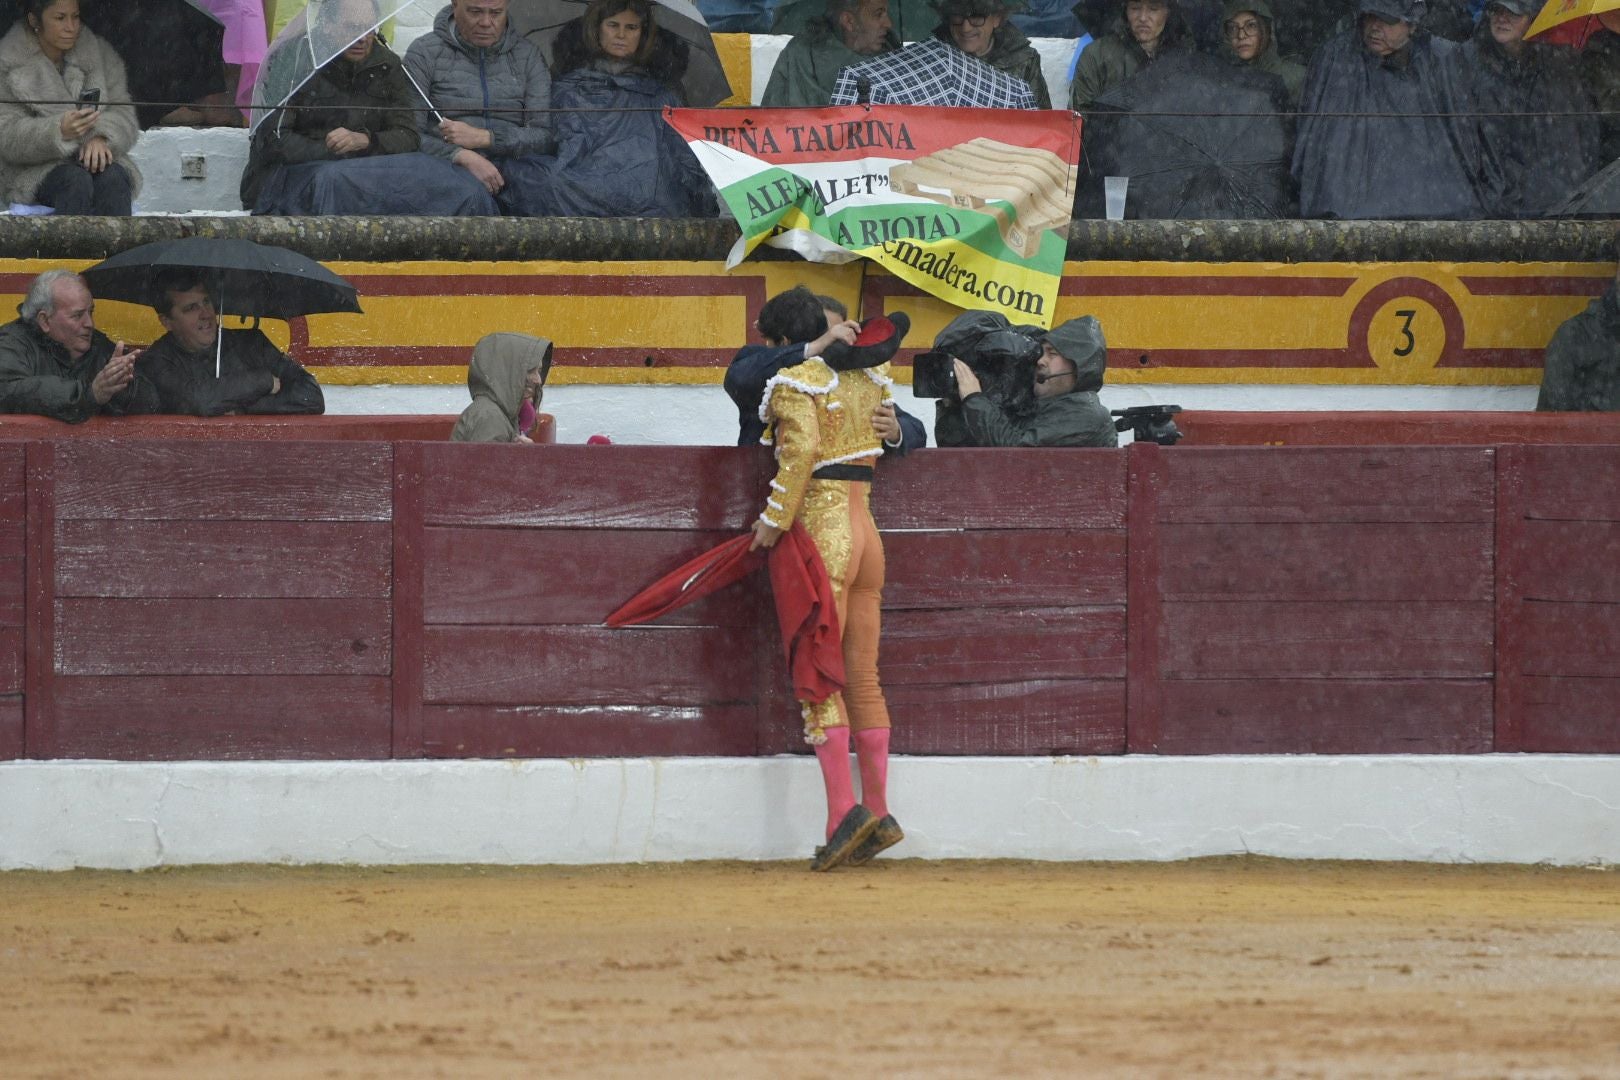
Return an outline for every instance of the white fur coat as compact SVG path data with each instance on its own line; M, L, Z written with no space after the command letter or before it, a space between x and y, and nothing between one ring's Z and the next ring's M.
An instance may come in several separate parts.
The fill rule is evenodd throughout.
M10 202L31 202L43 178L57 165L77 159L80 143L63 139L59 120L83 90L100 87L103 102L128 102L129 94L125 66L112 47L85 27L72 50L65 54L61 72L43 53L25 20L19 19L0 41L0 197ZM87 137L105 136L117 162L129 172L134 190L139 191L141 176L127 155L141 133L132 106L107 104Z

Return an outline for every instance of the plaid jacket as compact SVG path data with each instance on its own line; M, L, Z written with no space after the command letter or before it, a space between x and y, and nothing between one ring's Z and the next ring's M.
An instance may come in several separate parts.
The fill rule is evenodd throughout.
M943 41L928 40L845 67L838 75L830 103L835 106L859 103L861 82L869 88L868 103L1016 109L1036 109L1034 94L1025 82L1005 73Z

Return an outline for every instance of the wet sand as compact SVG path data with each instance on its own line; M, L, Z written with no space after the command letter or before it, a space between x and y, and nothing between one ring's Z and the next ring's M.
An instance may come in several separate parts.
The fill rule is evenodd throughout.
M10 1077L158 1076L465 1077L500 1076L1237 1076L1620 1077L1620 875L1600 870L1223 860L1170 864L928 863L901 859L814 876L797 863L568 868L201 868L135 873L0 874L0 1071Z

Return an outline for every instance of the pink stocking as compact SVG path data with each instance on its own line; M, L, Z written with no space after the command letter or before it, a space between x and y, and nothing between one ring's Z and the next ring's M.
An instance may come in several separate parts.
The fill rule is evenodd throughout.
M888 728L863 729L853 734L862 783L862 804L875 816L881 818L889 814L886 799L886 788L890 733Z
M826 837L830 838L843 818L855 805L849 760L850 736L847 726L823 728L827 741L814 747L820 765L825 785L828 810Z

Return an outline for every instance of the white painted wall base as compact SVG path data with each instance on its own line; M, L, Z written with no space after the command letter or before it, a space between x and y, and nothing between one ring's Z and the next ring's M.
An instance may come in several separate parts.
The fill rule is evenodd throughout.
M719 385L623 386L557 385L546 388L544 409L556 417L558 443L583 443L591 434L606 433L616 444L727 445L735 442L736 410ZM1205 386L1106 386L1100 397L1110 409L1153 403L1175 403L1189 409L1248 411L1349 411L1374 410L1534 411L1538 386L1488 387L1358 387L1257 385ZM464 384L441 386L326 386L327 412L342 415L458 414L470 401ZM912 397L908 386L895 387L899 404L923 420L932 440L933 402Z
M367 864L579 864L716 859L773 860L806 858L818 840L824 804L815 760L788 756L760 759L629 759L339 763L213 763L0 762L0 869L141 868L163 865L278 862ZM1486 755L1476 756L1005 758L896 758L891 769L892 808L909 835L896 857L1160 861L1247 852L1284 858L1578 864L1620 863L1620 756Z

